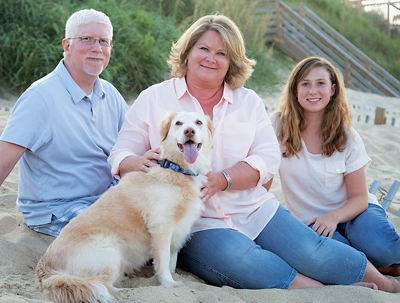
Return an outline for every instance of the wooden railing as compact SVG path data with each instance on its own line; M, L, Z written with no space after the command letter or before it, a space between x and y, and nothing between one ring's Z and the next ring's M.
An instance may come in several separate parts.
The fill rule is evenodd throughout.
M399 17L400 9L397 5L400 3L400 1L387 0L383 1L375 2L369 2L361 0L346 0L350 5L355 8L361 13L383 32L389 36L396 38L400 38L399 34L400 32L400 25L396 22ZM369 8L368 10L365 10L365 6Z
M291 5L287 5L282 1L277 0L273 1L259 1L258 13L263 14L270 14L270 22L266 40L275 44L295 60L299 61L309 56L316 55L325 57L341 70L344 76L346 87L368 92L397 97L400 97L400 82L377 64L304 5L303 4Z

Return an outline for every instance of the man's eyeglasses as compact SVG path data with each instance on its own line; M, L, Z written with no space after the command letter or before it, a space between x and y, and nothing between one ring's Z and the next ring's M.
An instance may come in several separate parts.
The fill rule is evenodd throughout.
M76 37L74 38L66 38L69 39L80 39L81 42L88 45L92 45L98 40L101 46L105 47L109 47L113 45L114 42L111 40L103 38L97 39L93 37Z

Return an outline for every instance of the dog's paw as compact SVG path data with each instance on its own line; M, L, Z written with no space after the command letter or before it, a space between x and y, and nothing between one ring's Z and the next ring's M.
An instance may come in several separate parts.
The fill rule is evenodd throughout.
M162 286L167 287L179 287L184 286L184 283L180 281L164 281L162 284Z

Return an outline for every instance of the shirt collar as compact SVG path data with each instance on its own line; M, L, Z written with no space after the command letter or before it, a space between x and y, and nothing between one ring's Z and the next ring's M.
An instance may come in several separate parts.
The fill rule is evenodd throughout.
M76 105L78 103L86 97L86 95L80 87L76 83L71 76L65 66L63 59L61 59L55 70L57 74L60 78L67 90L70 94L73 101ZM104 90L101 82L98 76L93 87L92 101L94 101L100 98L104 98L106 94Z
M186 82L185 77L180 77L182 78L175 78L175 86L178 99L181 99L183 95L187 92L188 92Z
M190 93L189 92L187 88L185 76L180 78L176 78L175 81L175 87L178 99L181 99L186 92ZM229 103L233 103L233 92L232 90L226 82L224 82L224 86L223 99L229 102Z
M225 81L224 83L224 87L223 98L229 102L229 103L233 104L233 91Z

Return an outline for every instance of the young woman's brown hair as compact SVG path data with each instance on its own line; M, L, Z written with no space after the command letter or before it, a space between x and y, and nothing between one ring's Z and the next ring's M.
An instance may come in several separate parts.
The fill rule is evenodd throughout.
M337 151L342 151L347 141L346 131L352 124L342 73L327 60L321 57L310 57L303 60L296 65L288 79L286 86L284 90L279 108L282 127L282 144L287 148L283 156L288 157L296 154L302 148L301 139L301 132L307 128L307 123L304 116L304 111L297 99L297 84L306 77L313 68L318 67L323 67L329 72L332 85L335 85L335 91L328 104L325 109L322 127L322 134L323 140L322 153L328 157L332 155Z

